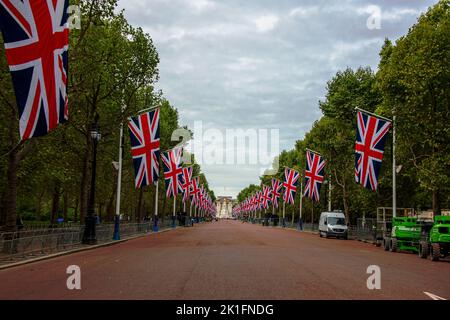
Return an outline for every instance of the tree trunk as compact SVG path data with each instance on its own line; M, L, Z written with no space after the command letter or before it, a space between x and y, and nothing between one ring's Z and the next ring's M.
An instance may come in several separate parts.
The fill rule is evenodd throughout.
M343 191L343 199L344 211L346 219L348 223L351 223L351 219L349 210L348 199L348 195L345 182L344 181L344 185L342 189Z
M50 221L50 225L53 226L56 224L55 221L58 215L60 198L60 182L56 180L53 192L52 201L52 207Z
M166 192L164 192L163 199L163 208L162 213L163 221L166 215L166 201L167 199Z
M36 217L37 221L41 221L41 217L42 211L41 213L42 205L42 199L45 194L45 190L42 190L38 195L36 203Z
M74 210L73 222L77 222L78 216L77 217L78 212L79 200L77 197Z
M434 190L432 194L432 198L433 214L434 216L438 216L441 215L441 210L440 195L440 191L438 190Z
M340 182L338 178L338 175L336 170L334 170L334 175L337 186L338 184L342 189L342 197L344 209L344 213L347 221L348 223L352 222L349 220L351 219L349 210L348 199L349 196L347 191L347 187L345 179L345 173L342 177L342 181Z
M30 141L20 145L13 149L9 154L8 160L7 183L7 187L6 191L2 200L3 204L2 205L4 212L4 226L5 231L15 231L17 222L17 208L16 210L17 200L18 176L17 174L19 167L20 162L31 152L36 142L34 139ZM20 151L20 146L24 145L22 149ZM13 135L10 139L14 139Z
M114 180L113 185L112 192L107 204L106 211L106 220L108 221L112 221L114 220L115 210L115 203L117 192L117 182L118 174L117 170L114 170L114 174L113 176Z
M5 231L16 231L17 215L16 207L17 203L17 194L18 178L17 173L19 165L20 160L19 159L17 150L15 150L10 153L8 161L7 182L7 186L8 186L4 195L3 203L4 217Z
M69 200L68 193L69 192L65 191L63 197L64 204L63 205L63 217L65 224L68 220L68 216Z
M103 212L104 202L100 202L98 206L98 213L99 219L102 223L103 219Z
M136 216L135 218L137 222L140 222L141 220L142 208L143 192L143 188L140 188L139 192L138 203L136 210Z
M86 143L86 148L83 160L82 173L80 188L80 196L79 200L80 204L80 223L84 225L84 218L87 214L89 185L89 161L91 153L90 150L91 145L88 137Z

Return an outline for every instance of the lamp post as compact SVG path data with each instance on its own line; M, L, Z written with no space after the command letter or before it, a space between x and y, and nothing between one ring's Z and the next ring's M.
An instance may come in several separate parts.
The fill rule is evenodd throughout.
M96 244L96 223L97 217L95 213L95 187L96 173L97 151L97 145L101 138L98 125L98 120L99 116L96 114L95 121L91 127L90 134L93 144L93 152L92 171L90 191L89 198L87 215L85 221L85 227L83 237L83 244Z

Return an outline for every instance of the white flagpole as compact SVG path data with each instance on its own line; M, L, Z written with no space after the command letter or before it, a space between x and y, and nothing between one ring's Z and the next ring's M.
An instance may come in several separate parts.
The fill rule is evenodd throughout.
M153 231L155 232L159 231L157 219L158 219L158 210L159 192L159 181L156 181L155 196L155 203L154 220Z
M393 119L393 146L392 150L393 154L393 169L393 187L392 185L393 191L392 189L393 195L392 207L393 213L393 217L397 217L397 212L396 193L396 125L395 127L396 116L394 116Z
M156 182L155 199L155 211L154 215L157 216L158 216L158 202L159 198L158 200L159 194L158 196L159 192L159 184L157 180Z
M283 225L282 225L284 228L285 224L285 204L286 204L284 200L283 202Z
M174 227L175 229L176 225L176 197L174 194L173 209L173 222L172 227Z
M292 218L291 223L292 227L294 224L295 212L295 208L292 213ZM295 196L294 198L294 205L295 203Z
M332 210L332 181L331 176L330 174L329 181L329 188L328 205L328 211L331 212Z
M121 191L122 177L123 155L123 122L121 122L120 129L119 155L119 164L117 182L116 208L115 221L115 226L114 231L113 240L120 240L120 222L121 200Z
M299 223L302 218L302 214L303 198L303 183L301 182L300 200L300 204L299 217L300 221L299 219Z

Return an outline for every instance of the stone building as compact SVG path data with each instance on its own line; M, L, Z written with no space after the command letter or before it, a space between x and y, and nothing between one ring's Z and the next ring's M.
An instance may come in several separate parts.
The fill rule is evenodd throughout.
M219 219L229 219L233 218L232 213L233 205L237 202L231 198L233 197L223 196L219 196L216 201L216 206L217 212L216 217Z

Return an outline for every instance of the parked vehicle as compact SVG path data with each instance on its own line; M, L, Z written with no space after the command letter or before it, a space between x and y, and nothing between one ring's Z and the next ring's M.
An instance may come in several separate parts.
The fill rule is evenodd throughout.
M334 237L339 238L348 239L348 228L346 223L346 219L344 213L340 211L336 211L334 212L325 212L321 213L319 225L319 236L321 237L325 236L326 238L330 237Z
M425 258L429 257L433 261L437 261L441 258L444 258L450 255L450 216L434 216L434 223L427 223L422 225L422 229L418 252L420 258Z
M419 244L421 237L421 226L418 222L416 217L392 217L392 226L391 230L385 233L383 241L383 246L386 251L396 252L401 251L405 251L418 252L419 248Z

